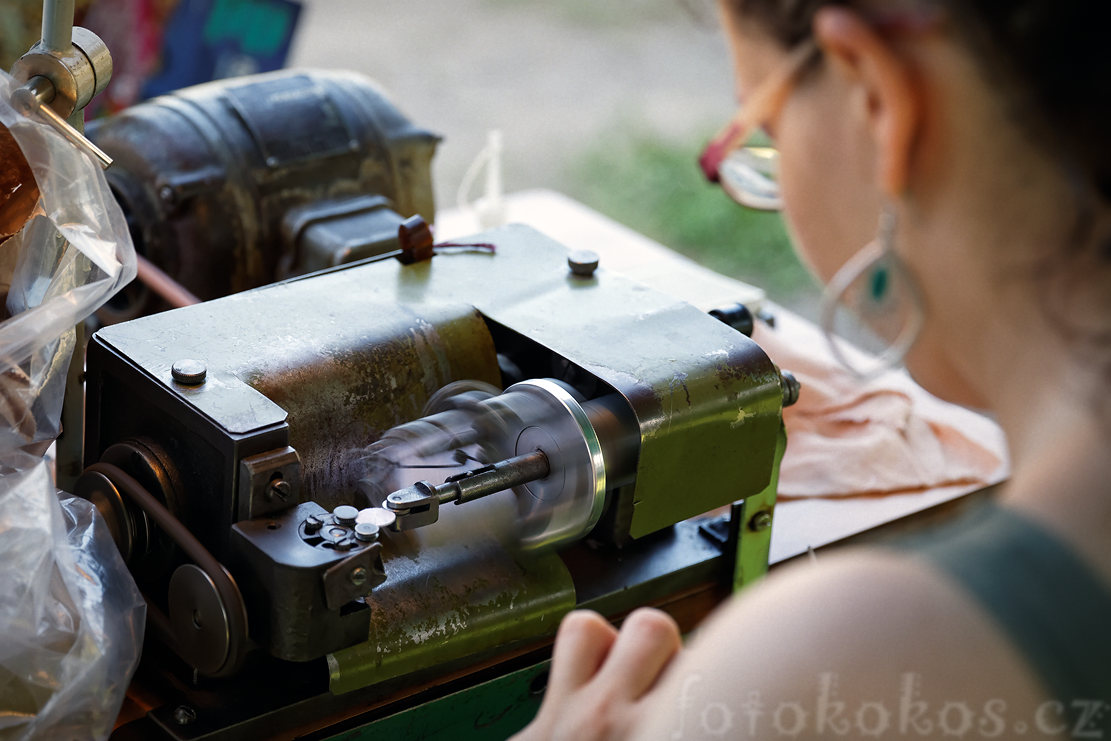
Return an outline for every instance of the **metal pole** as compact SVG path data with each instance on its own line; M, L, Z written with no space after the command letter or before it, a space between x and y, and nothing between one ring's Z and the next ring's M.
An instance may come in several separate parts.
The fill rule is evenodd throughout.
M42 44L48 52L67 53L72 44L72 34L75 6L75 0L44 0L42 23Z
M62 412L62 432L57 441L56 478L58 487L70 492L83 466L84 389L83 385L84 365L85 325L83 321L76 326L74 348L67 374L66 389ZM75 0L44 0L43 8L41 45L47 53L67 54L72 46L72 40ZM83 131L83 112L77 109L68 121L79 133Z

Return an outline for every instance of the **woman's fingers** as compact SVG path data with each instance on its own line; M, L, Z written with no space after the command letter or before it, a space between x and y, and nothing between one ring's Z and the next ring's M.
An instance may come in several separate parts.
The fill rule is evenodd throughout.
M681 639L678 627L674 620L664 612L650 608L640 608L627 617L596 679L599 686L613 688L620 696L634 700L639 698L652 687L662 672L681 648Z
M599 614L584 609L567 614L561 623L557 634L547 694L559 697L578 688L592 679L604 662L618 636L617 630Z
M681 643L677 625L669 616L658 610L642 608L629 615L619 632L597 613L580 611L569 613L561 623L556 640L548 688L538 716L513 741L532 741L542 739L573 739L577 741L590 741L619 737L627 733L637 715L638 702L679 650Z

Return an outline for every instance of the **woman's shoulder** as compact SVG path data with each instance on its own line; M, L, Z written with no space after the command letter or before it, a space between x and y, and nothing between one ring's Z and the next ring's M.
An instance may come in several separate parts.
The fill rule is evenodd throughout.
M787 566L719 611L699 632L660 686L661 706L682 713L704 712L741 725L754 737L827 738L848 727L850 737L914 735L932 737L963 728L967 721L980 731L1015 730L1006 723L1033 723L1032 715L1048 698L1022 657L976 600L939 570L910 550L862 548L848 549L818 561ZM653 735L669 722L662 713L644 722Z

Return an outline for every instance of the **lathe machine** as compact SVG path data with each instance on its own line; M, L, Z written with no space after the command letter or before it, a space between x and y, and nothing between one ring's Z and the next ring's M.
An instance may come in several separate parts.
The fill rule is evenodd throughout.
M193 281L205 274L223 293L285 277L279 283L104 327L91 337L86 359L84 461L74 490L97 504L149 605L147 647L117 738L202 738L426 736L468 729L497 738L527 723L542 693L551 640L562 614L586 606L615 619L645 603L668 609L689 629L728 592L765 571L777 467L785 445L780 412L798 390L750 338L717 317L621 276L523 226L506 226L451 244L435 244L423 220L401 218L430 208L397 173L425 191L432 138L396 120L327 104L330 79L293 74L153 103L99 129L93 137L117 162L108 173L142 251ZM298 121L325 104L332 127L276 126L264 109L280 103ZM417 149L397 154L359 120L382 122ZM199 239L227 270L206 274L190 245ZM177 161L159 160L189 137L198 143ZM183 133L151 139L159 115ZM331 188L327 169L349 161L348 175ZM317 131L296 148L282 132Z

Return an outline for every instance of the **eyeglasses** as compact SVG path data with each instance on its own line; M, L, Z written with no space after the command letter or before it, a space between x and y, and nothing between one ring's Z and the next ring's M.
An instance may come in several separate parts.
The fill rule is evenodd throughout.
M758 210L775 211L783 208L778 181L779 152L774 148L766 146L745 146L754 132L779 112L800 72L821 52L814 40L807 40L790 52L787 60L756 88L731 122L710 143L699 158L699 164L708 180L720 184L729 196L742 205Z

